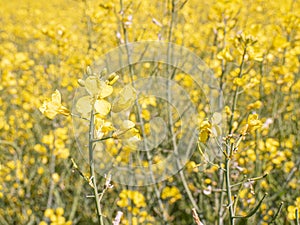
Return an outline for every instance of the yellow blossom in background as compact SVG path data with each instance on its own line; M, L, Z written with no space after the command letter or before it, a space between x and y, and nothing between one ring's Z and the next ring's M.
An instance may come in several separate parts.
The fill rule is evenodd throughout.
M120 200L118 200L117 205L121 207L127 207L129 203L129 201L132 201L136 208L141 208L146 206L145 198L142 193L138 192L139 191L127 190L121 190L123 191L119 194Z
M262 105L262 102L261 101L257 101L253 103L252 103L247 106L247 110L255 109L259 109Z
M258 115L256 114L250 114L248 117L247 124L249 125L248 129L250 133L251 132L261 127L262 126L262 122L258 119Z
M67 220L64 216L64 209L61 207L59 207L55 209L49 208L45 210L44 215L46 218L50 219L51 225L72 225L72 221L67 221ZM38 224L41 225L48 224L47 222L43 221L42 221Z
M242 129L241 128L240 134L245 136L248 133L252 132L256 130L262 126L262 122L258 119L258 115L256 114L250 114L248 117L247 122Z
M58 183L60 179L60 177L58 173L53 173L52 176L52 180L53 178L54 183Z
M296 216L296 209L298 209L298 219L299 217L300 201L300 197L297 197L295 201L294 200L294 205L287 206L289 207L287 208L288 214L288 219L291 220L295 220Z
M62 106L61 101L61 95L59 91L57 89L52 95L52 96L51 100L45 100L43 103L43 104L39 109L44 115L50 119L54 119L54 118L57 114L61 114L66 116L70 115L70 112L66 107Z
M95 150L95 167L102 170L107 164L103 154L105 150L111 157L111 166L127 166L128 172L140 173L139 166L156 171L162 167L161 173L176 168L175 161L168 161L178 146L179 158L187 156L186 169L181 170L187 183L181 182L182 177L177 175L161 181L149 186L128 188L118 184L102 198L101 207L105 222L111 223L117 209L124 213L120 225L135 224L148 225L162 222L184 225L193 223L191 197L195 200L205 224L213 224L220 219L224 225L228 223L226 192L220 197L225 171L222 152L228 146L234 148L230 168L232 196L240 196L236 203L235 215L247 215L259 200L265 190L274 201L264 200L260 211L247 222L253 224L269 224L282 201L286 202L282 211L275 220L277 224L294 223L295 209L299 207L299 172L300 82L299 78L300 64L300 1L224 0L202 1L195 0L149 1L110 1L102 4L97 1L47 0L13 1L0 1L0 133L0 200L0 224L18 224L63 225L78 224L93 223L97 217L89 200L81 196L91 194L90 189L70 167L70 156L75 159L84 176L89 180L86 146L76 151L76 141L87 137L90 112L94 111L95 138L106 140L97 143ZM98 68L97 63L115 47L146 40L171 42L187 48L203 61L207 66L194 65L187 59L182 65L188 70L184 71L179 67L151 61L139 62L115 71L120 63L137 62L138 57L116 59L112 57L106 62L111 74L104 70L96 73L88 67ZM203 152L181 149L181 143L187 143L183 121L178 116L188 105L176 87L172 96L179 104L174 104L170 114L165 99L142 93L131 83L141 78L154 78L169 75L183 89L194 105L199 117L199 142L207 143L210 138L218 142L216 148L210 149L210 145L201 145ZM221 90L223 94L223 128L212 115ZM270 172L268 179L255 180L253 184L246 181L239 192L236 184L243 181L243 177L253 178ZM162 136L159 130L164 124L159 119L154 125L153 120L157 116L167 120L171 115L174 123L166 125L167 136ZM48 119L54 119L58 114L75 116L53 121L44 120L37 114L36 108ZM85 125L73 136L74 122L82 118ZM146 152L141 150L146 142L152 148L151 142L158 142L156 147ZM69 112L75 92L80 96L74 104L73 111ZM195 75L189 74L195 67L204 72ZM168 56L174 63L179 55L173 55L171 50ZM80 205L91 206L90 210L81 210ZM224 210L226 216L219 218L218 212ZM148 172L142 179L152 179ZM142 57L144 52L134 48ZM74 91L79 85L82 92ZM53 86L59 89L52 94ZM213 157L219 152L222 157ZM223 142L227 137L231 143ZM165 141L160 144L160 136ZM99 183L99 191L104 187ZM188 187L192 193L188 196ZM157 203L160 199L162 206ZM42 98L49 95L49 99Z
M233 61L233 57L229 51L229 50L228 48L224 48L222 51L217 54L217 59L228 61L228 62Z
M170 199L167 201L171 204L175 203L178 200L182 198L182 194L181 196L179 189L178 188L174 186L170 187L166 186L168 187L166 187L162 190L161 197L163 199Z

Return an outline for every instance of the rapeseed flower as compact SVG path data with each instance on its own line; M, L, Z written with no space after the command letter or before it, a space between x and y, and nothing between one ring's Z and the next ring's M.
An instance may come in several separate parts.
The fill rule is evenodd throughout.
M54 118L57 114L61 114L66 116L70 115L70 111L64 106L62 105L61 100L61 94L57 89L52 95L52 96L51 100L48 99L44 101L42 106L39 109L46 117L50 119L54 119Z

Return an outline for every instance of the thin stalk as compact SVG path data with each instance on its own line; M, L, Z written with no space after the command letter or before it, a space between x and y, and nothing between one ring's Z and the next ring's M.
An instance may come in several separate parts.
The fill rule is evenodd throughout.
M93 183L94 196L97 212L98 220L100 225L104 225L103 220L102 213L99 196L97 188L97 184L95 176L94 154L93 142L94 138L94 110L92 110L91 113L89 129L89 158L90 170L92 185Z
M231 134L233 126L233 121L234 113L236 109L238 95L239 89L237 85L236 88L236 89L234 94L232 106L231 111L232 115L231 113L229 124L229 134ZM242 76L243 72L242 73L245 61L245 57L247 50L247 46L245 46L244 51L242 57L242 61L239 68L240 68L240 70L238 76L240 78Z
M283 206L283 202L281 202L279 207L276 213L270 222L270 224L275 223L276 218L277 218L281 211Z
M259 209L259 208L261 205L263 201L268 194L266 192L264 195L257 205L245 216L234 216L234 218L241 218L246 219L252 217Z
M218 225L223 225L223 218L222 216L224 211L223 209L223 205L224 193L225 192L221 191L218 204L219 204L218 211ZM221 190L223 190L224 186L224 172L223 170L219 170L219 181Z
M238 186L244 184L244 183L248 183L250 182L259 180L264 178L268 176L268 173L265 173L264 175L252 178L250 178L246 180L244 180L240 182L236 183L230 186L233 187Z
M225 175L226 181L226 188L227 192L228 204L230 220L230 224L233 225L234 225L234 215L233 204L231 191L230 176L230 162L231 160L229 156L227 159L226 157L226 166L225 164L226 172L226 177Z
M298 208L296 208L295 213L295 225L300 225L299 218L299 213Z

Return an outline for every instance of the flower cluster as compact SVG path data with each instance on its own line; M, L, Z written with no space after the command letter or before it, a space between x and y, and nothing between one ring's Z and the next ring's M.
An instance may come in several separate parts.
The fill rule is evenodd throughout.
M300 60L300 1L224 0L200 1L196 0L144 1L114 0L104 3L89 0L81 1L42 0L20 1L0 1L0 135L0 193L0 224L89 224L96 219L94 207L89 200L81 197L90 191L89 187L72 173L70 158L74 158L86 179L90 179L84 152L76 151L72 119L80 119L94 123L94 141L113 158L113 165L141 166L150 170L152 166L164 162L184 136L184 125L175 108L165 106L164 100L149 96L141 96L130 83L140 78L159 77L172 69L172 79L185 90L197 110L198 118L192 121L197 124L200 150L191 155L185 167L175 176L139 191L133 191L121 185L115 185L103 199L103 214L110 223L117 211L123 211L120 224L154 224L164 220L171 224L193 224L192 207L201 212L201 222L205 224L223 223L229 224L230 216L227 208L234 207L237 216L244 216L259 203L264 191L269 193L251 219L253 224L287 224L295 222L295 210L299 209L300 173L299 169L300 83L299 76ZM118 46L142 40L151 40L176 43L189 49L201 58L213 72L218 84L216 89L223 92L224 107L221 118L215 118L206 98L218 99L219 94L204 95L211 85L201 83L199 87L189 74L161 63L146 62L109 74L103 70L96 74L88 68L85 75L81 80L83 70L99 60L100 56ZM174 122L165 127L168 132L165 142L156 144L153 151L139 152L142 144L153 142L163 137L159 131L162 121L153 119L158 116ZM232 204L226 199L225 178L231 180ZM97 156L96 167L101 170L108 162L101 156ZM175 96L183 110L186 103L179 91ZM71 110L76 87L83 90ZM216 142L216 148L206 150L211 140ZM89 131L82 128L79 139ZM284 202L282 210L276 214L282 200ZM229 167L222 159L230 160ZM119 117L118 113L123 113L126 117ZM229 177L224 176L229 169ZM89 210L81 210L81 205ZM63 211L60 206L67 206Z

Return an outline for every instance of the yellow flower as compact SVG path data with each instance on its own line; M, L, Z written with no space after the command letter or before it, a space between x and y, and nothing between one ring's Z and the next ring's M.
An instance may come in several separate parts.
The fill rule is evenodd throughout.
M132 86L128 85L127 85L119 92L117 96L114 100L112 108L112 111L116 113L120 112L128 108L133 105L133 104L136 99L136 91Z
M240 133L241 135L245 136L246 134L251 132L254 131L262 126L262 122L258 119L258 115L256 114L250 114L248 117L247 122L241 130Z
M54 213L54 210L50 208L49 208L45 210L44 215L45 217L50 218L50 215L51 217Z
M233 61L234 58L233 57L230 52L228 47L225 48L220 52L217 54L217 59L221 60L230 61L228 62Z
M62 216L64 213L64 209L62 207L58 207L58 209L57 207L55 211L58 216Z
M200 142L205 143L206 143L209 138L210 135L212 131L211 129L212 127L211 123L208 121L203 121L202 123L201 121L200 127L199 138Z
M293 220L297 217L295 217L296 207L291 205L289 206L288 207L288 216L287 216L289 220Z
M111 85L115 84L118 79L119 79L119 75L116 74L116 73L112 73L114 74L109 75L108 80L106 80L106 84Z
M120 138L125 139L129 139L132 141L139 141L140 139L140 135L139 130L135 128L135 123L129 120L124 120L121 125L120 127L117 131L113 133L113 138L117 138L116 139Z
M46 225L48 224L44 221L42 221L38 224L41 225Z
M232 114L232 112L229 106L225 106L224 109L225 112L227 116L231 116Z
M107 101L103 99L111 95L113 91L113 87L107 82L102 81L99 77L92 75L88 76L85 80L79 79L78 82L81 86L85 87L86 91L88 92L90 96L84 96L79 99L78 100L76 104L76 110L84 117L88 116L92 109L93 108L95 109L96 113L102 117L104 117L109 113L111 109L111 104Z
M96 113L95 120L95 137L99 139L100 139L109 132L115 129L112 124L112 123L103 119L97 114Z
M92 96L96 98L102 98L100 99L107 97L112 94L113 90L113 88L112 86L107 84L103 81L98 78L99 77L93 76L89 76L84 82L85 87L88 93Z
M52 176L53 181L56 183L58 183L60 179L60 177L58 173L53 173Z
M162 192L161 197L163 199L165 199L169 198L169 203L172 204L174 203L182 197L179 190L176 186L168 187L168 186L164 188Z
M61 95L59 91L57 89L52 95L52 99L50 100L46 100L44 101L42 106L39 109L44 115L50 119L54 119L54 118L57 114L61 114L66 116L70 115L70 112L66 107L62 106L61 101Z
M248 117L248 123L249 127L248 128L249 132L253 131L261 127L262 126L262 122L258 119L258 115L256 114L250 114Z
M137 191L133 191L132 194L131 198L133 202L136 206L136 207L140 208L141 207L145 207L146 205L145 199L143 195L142 193L141 195L141 193Z
M247 110L255 109L259 109L262 105L262 102L258 100L258 101L255 102L250 104L247 106Z

